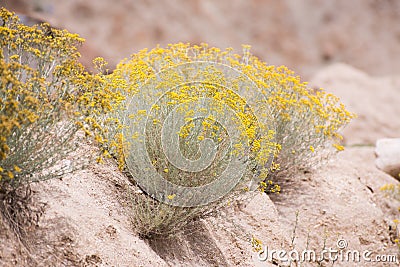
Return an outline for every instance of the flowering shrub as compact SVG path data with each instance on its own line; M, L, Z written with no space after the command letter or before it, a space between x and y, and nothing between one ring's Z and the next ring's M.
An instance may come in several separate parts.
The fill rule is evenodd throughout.
M31 26L24 26L14 14L3 8L0 11L0 73L1 77L0 88L0 188L4 189L6 184L14 188L33 181L59 176L81 167L85 160L81 159L74 161L65 160L69 154L75 150L77 145L74 139L78 130L83 129L87 135L94 135L97 130L98 125L93 117L111 109L113 96L103 85L104 81L101 75L91 75L84 71L83 67L77 60L80 56L76 48L84 41L76 34L72 34L64 30L53 29L47 24Z
M76 150L82 136L76 134L80 129L87 136L98 138L103 131L95 118L101 114L109 112L118 101L118 96L106 88L102 74L94 75L87 73L78 61L79 55L77 48L84 40L77 35L63 30L52 29L47 23L30 27L21 24L16 15L1 7L0 12L0 172L0 221L5 223L23 243L29 228L36 224L44 208L40 204L33 201L29 182L58 177L81 168L91 161L92 155L70 155Z
M242 55L233 54L232 49L222 50L205 45L195 46L180 43L163 48L158 47L150 51L144 50L121 62L113 73L105 78L109 86L122 96L121 106L100 119L107 130L103 139L99 138L101 145L117 158L121 169L127 168L141 188L147 193L134 196L136 222L140 232L146 235L165 233L175 228L181 219L182 224L197 216L209 213L211 205L218 205L233 196L241 195L256 185L262 191L278 192L280 187L271 180L271 173L285 173L296 168L312 165L318 161L317 153L332 144L337 150L342 150L338 130L350 121L354 115L348 112L335 96L326 93L322 90L311 90L292 72L284 67L269 66L250 54L249 47L245 46Z
M330 151L329 146L337 151L341 151L345 148L340 144L342 137L338 131L347 124L356 116L345 109L344 104L340 103L339 98L331 94L327 93L322 89L313 90L307 87L307 83L301 82L299 77L285 67L282 66L277 68L261 64L255 59L253 64L256 67L247 74L255 73L254 78L258 79L259 85L269 90L268 97L268 101L271 106L276 131L275 140L282 148L276 160L279 167L278 175L292 175L296 170L309 167L318 164L326 153Z

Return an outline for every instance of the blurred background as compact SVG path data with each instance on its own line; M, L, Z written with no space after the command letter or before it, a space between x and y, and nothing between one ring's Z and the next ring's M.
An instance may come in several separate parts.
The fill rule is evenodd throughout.
M110 62L111 68L122 59L144 48L152 48L159 44L164 47L167 43L184 42L199 44L203 42L222 48L233 47L237 52L241 52L241 44L248 44L252 45L252 52L269 64L278 65L286 65L308 80L318 69L335 62L346 63L373 75L383 75L400 74L400 0L339 0L335 1L317 0L171 0L98 0L94 1L82 0L1 0L3 6L22 15L27 23L43 20L51 23L53 27L66 28L71 32L78 33L87 40L81 49L83 63L89 68L94 57L101 56Z

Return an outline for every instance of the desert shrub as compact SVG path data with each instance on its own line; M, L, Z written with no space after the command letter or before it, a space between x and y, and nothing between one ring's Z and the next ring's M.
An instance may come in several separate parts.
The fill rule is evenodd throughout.
M259 87L266 91L266 96L271 109L271 115L273 118L275 133L275 140L281 147L280 153L275 160L280 169L273 174L290 176L294 174L297 170L317 165L326 154L333 148L334 151L342 151L344 148L341 144L342 137L339 132L356 115L346 110L344 104L340 102L339 98L329 93L326 93L322 88L316 89L309 88L306 82L301 82L300 77L295 75L295 73L284 66L277 67L267 65L254 57L251 57L246 68L243 69L244 73L253 79Z
M3 8L1 12L0 43L0 69L1 75L0 96L0 180L2 185L9 184L13 186L28 182L62 175L82 165L84 158L74 161L63 161L77 147L76 132L82 128L86 135L94 136L99 127L94 118L95 116L111 109L113 95L102 85L104 81L101 75L92 75L86 72L83 67L78 61L79 55L77 48L84 40L76 34L72 34L66 31L52 28L47 24L36 25L31 27L21 24L17 16Z
M30 194L21 194L17 192L29 192L29 183L37 181L61 176L84 167L91 161L92 155L71 155L77 148L81 138L85 135L95 137L101 130L94 117L111 109L116 97L103 86L104 80L100 74L94 75L87 73L78 61L79 55L77 48L84 40L76 34L72 34L64 30L53 29L47 24L28 26L21 24L16 15L3 8L0 11L0 168L0 210L10 222L18 217L24 217L29 210L21 208L23 203L30 204ZM19 216L18 211L23 211L24 216ZM77 135L78 130L82 130L82 135Z
M312 90L287 68L269 66L251 54L247 45L241 55L234 54L232 49L222 50L205 45L195 46L180 43L163 48L158 47L150 51L143 50L120 63L110 76L106 76L108 86L123 96L120 108L115 109L106 116L98 118L107 130L101 144L112 155L117 158L121 169L127 169L144 192L133 196L135 219L138 231L148 236L170 232L196 217L207 214L215 207L254 188L270 192L278 192L280 187L271 180L272 173L284 173L294 169L315 164L319 161L318 152L332 145L341 151L339 129L353 117L335 97L321 90Z

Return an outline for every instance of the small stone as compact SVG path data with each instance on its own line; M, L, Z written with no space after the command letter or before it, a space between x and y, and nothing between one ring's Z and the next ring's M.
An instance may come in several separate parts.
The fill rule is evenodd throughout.
M400 180L400 138L385 138L377 140L376 145L375 153L376 155L376 159L375 163L377 168L392 176L398 180Z

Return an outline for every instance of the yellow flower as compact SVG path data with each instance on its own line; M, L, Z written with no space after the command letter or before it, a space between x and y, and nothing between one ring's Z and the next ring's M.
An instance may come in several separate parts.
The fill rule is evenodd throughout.
M333 148L334 147L339 151L343 151L345 149L344 146L337 144L333 144Z
M250 241L253 249L256 252L258 252L262 250L262 241L259 239L258 239L253 235Z
M173 200L176 196L176 194L171 194L173 195L169 195L166 197L170 200Z
M102 157L100 156L96 158L96 162L99 163L103 163L104 161Z
M21 172L21 170L18 166L14 165L14 170L17 172ZM0 172L2 171L1 169Z
M132 135L132 139L136 139L140 136L138 132L136 132Z
M20 56L16 54L15 54L11 56L10 57L11 60L15 60L20 58Z
M160 108L160 106L156 104L155 103L152 107L152 109L159 110Z
M138 110L138 115L146 115L147 113L147 111L145 110Z
M310 151L314 153L315 151L314 147L312 146L309 147Z
M170 172L169 171L168 167L167 169L166 167L163 171L166 173Z

